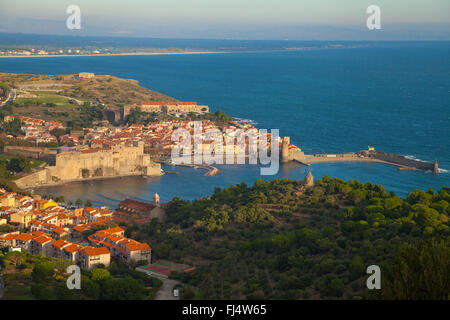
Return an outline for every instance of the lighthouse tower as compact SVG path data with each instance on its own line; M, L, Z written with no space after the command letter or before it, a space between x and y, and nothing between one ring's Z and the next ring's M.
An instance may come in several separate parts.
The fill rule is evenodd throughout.
M153 202L155 206L160 207L160 198L158 194L156 192L153 197Z

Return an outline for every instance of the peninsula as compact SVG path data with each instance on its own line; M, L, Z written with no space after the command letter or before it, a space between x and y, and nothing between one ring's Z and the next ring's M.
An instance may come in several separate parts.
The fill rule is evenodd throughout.
M52 75L0 74L1 88L2 115L0 140L4 141L3 153L8 156L24 157L42 161L43 164L27 173L18 174L13 182L21 189L60 184L68 182L127 176L159 176L164 174L160 163L167 163L172 150L179 144L172 138L176 129L191 133L195 131L195 123L201 122L204 130L217 129L225 136L244 142L244 145L223 145L223 153L246 154L249 144L247 134L253 129L259 138L259 131L251 124L237 121L220 111L211 114L209 106L190 102L184 102L139 86L138 81L118 78L108 75L96 75L87 71L74 75ZM272 142L280 145L280 158L282 163L295 161L308 166L314 163L351 161L358 162L375 162L398 166L400 170L421 170L439 173L438 162L430 163L409 159L403 156L376 151L374 147L351 154L318 154L306 155L298 146L291 144L289 136ZM218 152L215 139L204 139L201 132L202 140L198 153L210 150L214 153ZM215 175L220 171L207 163L197 163L189 167L206 169L208 177Z

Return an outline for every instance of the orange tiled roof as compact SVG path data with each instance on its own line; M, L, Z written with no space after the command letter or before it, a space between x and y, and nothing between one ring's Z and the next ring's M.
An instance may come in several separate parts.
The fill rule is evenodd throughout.
M42 235L44 236L40 236L33 239L35 241L41 244L44 244L54 240L53 238L49 237Z
M66 252L72 253L77 251L83 248L84 247L78 244L71 244L67 246L62 249L66 251L68 251Z
M25 233L21 233L23 234L19 234L16 238L16 240L24 241L28 241L36 237L31 234Z
M1 239L10 240L16 239L17 237L17 235L15 234L8 234L0 236Z
M69 245L70 243L70 242L63 240L57 240L53 242L52 245L60 249L61 249L65 246Z
M48 236L48 234L44 232L39 230L36 230L32 232L32 235L37 236L35 237L40 236L44 235L47 236Z
M99 247L95 248L93 247L87 246L80 250L83 254L87 254L89 256L95 256L107 254L111 254L110 253L107 247Z
M112 228L107 229L103 230L100 231L102 231L109 234L117 233L125 231L122 227L114 227Z
M128 248L130 252L135 251L137 251L150 250L150 246L146 243L142 243L136 242L138 243L129 243L125 244L127 248Z

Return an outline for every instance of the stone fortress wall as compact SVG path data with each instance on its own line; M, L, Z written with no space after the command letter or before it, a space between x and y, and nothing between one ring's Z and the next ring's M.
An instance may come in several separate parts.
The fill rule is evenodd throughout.
M281 162L286 163L291 161L295 161L308 166L313 163L336 162L375 162L393 165L399 167L400 170L416 170L429 171L437 174L439 173L438 162L430 163L407 158L403 156L376 151L374 147L371 147L367 150L362 150L352 154L321 154L305 155L303 151L299 148L290 144L290 137L283 137L280 154Z
M18 187L23 188L28 188L55 184L67 182L113 177L137 175L148 176L157 176L161 175L161 165L153 162L148 154L144 154L144 144L140 141L131 146L120 145L114 146L110 149L89 149L69 151L62 152L55 155L55 165L45 167L44 169L15 180Z
M154 112L171 114L175 113L179 113L198 112L198 113L209 112L209 107L205 105L199 105L195 102L142 102L139 107L142 112L146 112L150 113ZM137 105L125 105L123 108L123 119L125 119L132 111L136 109Z

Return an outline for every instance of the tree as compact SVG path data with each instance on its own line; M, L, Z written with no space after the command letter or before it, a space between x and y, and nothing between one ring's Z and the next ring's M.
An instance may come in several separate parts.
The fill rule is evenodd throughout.
M72 290L68 289L66 283L59 283L55 288L55 294L58 300L70 300L77 299L77 293L76 295L77 290Z
M354 279L358 278L364 273L365 269L365 267L362 258L359 256L355 256L352 260L349 267L351 276Z
M448 238L444 239L436 239L423 240L416 244L407 244L400 247L397 251L395 257L383 268L386 272L383 272L381 298L386 299L419 300L446 300L450 298L450 242Z
M34 297L39 300L49 300L54 298L52 290L49 287L42 283L38 283L31 286L31 292Z
M23 254L20 252L10 252L12 253L8 253L8 254L6 257L7 260L15 267L19 266L23 261Z
M194 299L195 295L195 294L194 290L190 287L188 286L182 290L181 297L179 297L183 300L190 300Z
M81 289L83 293L84 294L88 297L92 299L97 300L100 296L100 285L92 280L85 276L82 276L81 283Z
M81 199L77 199L75 203L78 208L80 208L82 204L82 200Z
M109 279L110 277L110 273L107 269L101 268L96 268L91 271L91 279L95 281L99 281Z
M109 279L104 282L103 291L102 290L103 299L112 300L132 300L141 299L144 292L144 288L141 282L132 278L128 277L126 278L117 280L113 279Z
M88 199L87 201L86 199L85 206L86 207L91 207L92 206L92 202Z
M30 159L23 158L19 158L15 157L16 158L12 158L8 163L7 167L8 169L17 173L24 172L31 172L31 168L32 168Z
M343 293L344 289L344 284L341 279L335 278L331 280L328 285L327 295L330 296L337 297L341 297Z
M48 262L42 261L35 264L32 274L33 280L37 282L43 282L54 275L54 269L50 262Z

